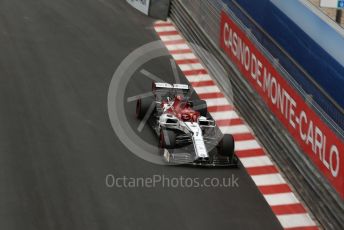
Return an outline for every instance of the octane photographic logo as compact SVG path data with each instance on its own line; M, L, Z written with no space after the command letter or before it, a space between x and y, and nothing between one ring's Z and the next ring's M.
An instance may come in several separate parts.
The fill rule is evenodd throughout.
M108 94L108 112L111 124L119 140L135 155L142 159L152 163L162 165L167 164L157 146L147 142L139 134L148 125L147 121L154 109L152 106L139 124L137 128L133 129L130 123L136 117L128 117L125 111L125 107L131 106L134 111L135 109L133 102L140 98L153 97L152 91L139 93L141 95L134 95L126 96L126 90L129 83L133 76L138 73L147 80L145 83L151 85L152 82L165 82L164 80L149 70L143 68L144 64L149 62L154 59L165 57L171 57L164 43L160 41L156 41L142 46L131 53L124 59L115 72L111 81ZM227 75L225 71L211 54L202 48L196 45L190 44L193 50L196 50L206 57L207 63L211 63L212 68L216 71L212 71L212 75L219 83L225 91L228 100L233 103L232 88L228 77L222 77ZM174 76L174 82L167 82L170 84L179 83L182 76L179 76L176 62L171 58L169 60ZM188 97L195 93L191 87ZM219 111L213 106L214 111ZM197 77L197 74L192 77ZM218 100L216 98L212 100Z

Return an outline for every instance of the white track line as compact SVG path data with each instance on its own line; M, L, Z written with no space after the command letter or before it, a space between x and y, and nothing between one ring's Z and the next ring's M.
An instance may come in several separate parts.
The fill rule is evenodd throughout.
M179 67L182 71L197 70L202 70L200 69L204 70L204 69L203 65L199 63L194 63L196 64L180 64Z
M191 53L187 53L183 54L172 54L172 57L177 61L181 60L185 60L196 59L196 58L195 54Z
M261 148L261 147L258 142L254 139L250 140L242 141L236 141L235 144L235 149L236 151L247 150L256 149Z
M161 33L159 32L163 32L176 31L176 28L173 26L165 26L163 27L155 27L156 32Z
M219 127L222 133L225 134L238 134L251 133L249 129L246 125L234 125L232 126L221 126Z
M198 94L212 93L216 93L221 92L219 88L216 86L206 86L202 87L193 87L194 89L197 93Z
M274 194L264 195L264 197L270 206L283 205L295 204L300 203L299 201L292 192L288 192L290 193L282 193Z
M212 112L211 114L214 120L220 120L235 119L239 118L238 114L234 111L225 111L223 112Z
M169 51L182 50L189 49L189 46L186 44L177 44L173 45L166 45L166 46Z
M211 81L213 79L207 74L204 74L200 75L189 75L185 77L189 80L188 81L192 83L197 82L207 81Z
M274 173L276 174L271 174L257 175L251 176L253 180L257 186L275 185L281 184L285 184L286 182L283 178L279 173Z
M273 164L269 157L267 156L258 156L256 157L250 157L240 158L241 161L245 168L255 167L266 166L272 166Z
M161 40L165 42L170 41L174 41L184 39L179 35L168 35L164 36L160 36Z
M281 215L277 215L277 217L283 227L284 228L288 228L307 227L316 226L316 224L315 223L307 213L302 213L304 214L297 214Z

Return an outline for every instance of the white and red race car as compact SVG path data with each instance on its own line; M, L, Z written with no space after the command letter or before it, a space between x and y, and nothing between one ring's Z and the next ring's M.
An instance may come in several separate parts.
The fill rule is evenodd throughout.
M228 134L223 135L208 112L206 102L202 100L190 100L191 88L187 85L179 84L157 83L153 82L153 97L141 98L137 100L136 107L136 114L137 118L146 122L150 125L159 137L159 147L165 160L169 163L174 164L189 164L203 166L238 166L238 159L234 152L235 146L234 140L232 135Z

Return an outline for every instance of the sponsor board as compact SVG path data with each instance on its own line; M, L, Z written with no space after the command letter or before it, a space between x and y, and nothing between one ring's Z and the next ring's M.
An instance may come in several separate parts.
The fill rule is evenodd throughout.
M221 25L220 44L221 48L233 62L242 74L250 83L262 98L274 114L288 130L303 150L317 167L325 176L330 182L343 199L344 197L344 165L343 161L344 141L335 134L310 107L301 96L284 78L277 70L274 63L271 63L246 35L224 11L221 15Z
M148 15L149 12L150 0L127 0L128 3L138 10L147 15Z

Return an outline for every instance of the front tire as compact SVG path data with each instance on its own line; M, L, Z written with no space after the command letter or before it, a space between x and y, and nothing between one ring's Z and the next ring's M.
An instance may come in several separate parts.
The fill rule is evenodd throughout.
M235 145L234 138L232 135L228 134L224 134L223 138L222 139L218 145L219 154L222 156L227 157L229 157L230 161L233 162L235 151Z

